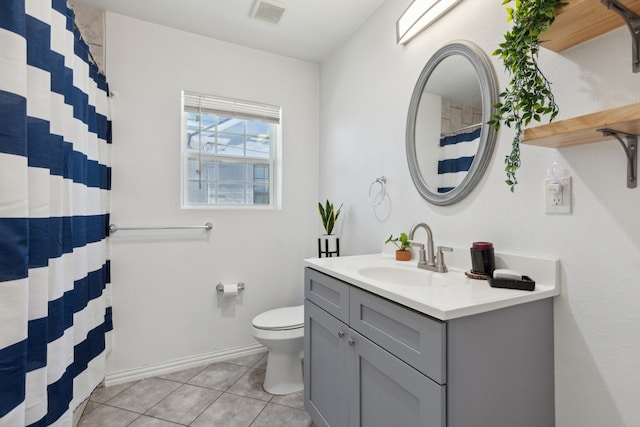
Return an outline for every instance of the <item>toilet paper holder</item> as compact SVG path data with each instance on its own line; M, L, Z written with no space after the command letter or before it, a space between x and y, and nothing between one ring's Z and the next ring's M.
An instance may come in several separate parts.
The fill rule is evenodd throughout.
M222 283L218 283L216 286L216 290L219 292L224 292L224 286L226 286ZM245 286L243 282L240 282L236 284L237 286L237 290L239 291L243 291L245 288Z

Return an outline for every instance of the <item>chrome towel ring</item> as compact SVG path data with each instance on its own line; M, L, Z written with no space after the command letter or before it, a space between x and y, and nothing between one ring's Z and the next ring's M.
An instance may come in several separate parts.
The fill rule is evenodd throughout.
M384 199L386 195L386 176L382 176L375 179L371 184L369 188L369 200L372 206L376 206L380 205Z

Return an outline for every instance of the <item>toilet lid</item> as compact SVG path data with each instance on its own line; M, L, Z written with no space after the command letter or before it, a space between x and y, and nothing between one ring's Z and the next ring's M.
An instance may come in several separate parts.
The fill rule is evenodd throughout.
M304 305L287 307L270 310L256 316L252 322L253 326L259 329L274 330L292 329L302 327L304 326Z

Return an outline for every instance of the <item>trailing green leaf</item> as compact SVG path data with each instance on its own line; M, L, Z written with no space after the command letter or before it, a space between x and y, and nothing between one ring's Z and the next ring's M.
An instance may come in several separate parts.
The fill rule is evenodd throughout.
M511 78L507 89L500 94L501 101L494 105L497 111L488 123L498 131L502 122L509 128L514 127L516 132L512 145L512 152L505 157L506 183L513 193L517 181L515 173L521 164L520 153L520 145L525 127L533 120L540 122L543 115L549 115L549 122L554 119L559 111L554 99L550 83L539 68L537 63L540 44L540 35L544 33L555 18L555 9L565 3L559 0L515 0L515 9L510 7L505 8L508 16L506 21L514 23L512 29L505 34L504 41L492 55L500 57ZM503 0L503 6L513 0Z

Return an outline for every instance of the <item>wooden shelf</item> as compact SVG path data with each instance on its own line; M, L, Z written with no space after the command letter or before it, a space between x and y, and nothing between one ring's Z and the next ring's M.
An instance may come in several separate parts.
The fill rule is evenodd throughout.
M544 125L525 129L523 143L530 145L558 148L585 144L604 141L608 139L596 130L606 128L634 135L640 135L640 103L638 103L569 119L555 122Z
M617 13L608 9L600 0L565 0L567 4L558 10L555 21L541 37L545 41L540 45L555 52L560 52L625 25L621 16ZM640 0L618 0L622 4L640 16Z

